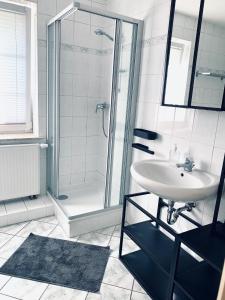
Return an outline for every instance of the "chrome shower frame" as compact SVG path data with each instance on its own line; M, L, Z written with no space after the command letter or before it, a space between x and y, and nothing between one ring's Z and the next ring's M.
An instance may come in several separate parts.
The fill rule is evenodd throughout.
M87 6L73 0L73 2L48 22L48 32L50 25L54 26L55 32L55 45L54 49L55 61L55 70L54 113L54 124L55 140L51 141L48 138L48 143L52 142L55 146L53 151L53 159L55 163L54 174L54 183L56 191L53 196L57 198L59 195L59 150L59 129L60 125L59 120L59 110L60 92L59 88L60 76L60 58L61 22L70 15L77 11L81 11L116 20L116 26L113 69L111 102L109 135L108 148L107 169L105 195L105 203L104 207L109 209L111 208L110 199L112 172L113 147L115 139L115 128L116 122L115 118L118 94L119 69L122 44L122 23L125 22L133 24L133 34L131 60L130 75L129 81L127 106L124 144L123 163L121 180L120 205L122 204L124 194L129 192L130 178L129 169L132 159L132 150L131 146L133 139L133 130L135 122L136 110L136 106L138 94L139 79L141 55L141 48L143 32L143 21L93 7Z

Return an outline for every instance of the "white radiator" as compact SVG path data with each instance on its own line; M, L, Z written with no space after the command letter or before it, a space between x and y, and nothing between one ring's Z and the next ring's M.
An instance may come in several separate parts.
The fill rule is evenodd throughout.
M40 194L40 144L24 144L22 145L5 145L0 146L0 200L5 200L27 196Z

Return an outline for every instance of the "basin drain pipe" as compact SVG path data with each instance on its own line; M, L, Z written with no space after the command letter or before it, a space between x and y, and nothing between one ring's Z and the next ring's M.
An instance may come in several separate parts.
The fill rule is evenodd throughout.
M188 212L192 211L192 209L196 207L196 203L190 202L192 203L186 203L184 206L177 209L174 208L175 201L168 200L167 220L167 223L170 225L172 225L176 223L177 219L178 219L180 214L184 211L188 211Z

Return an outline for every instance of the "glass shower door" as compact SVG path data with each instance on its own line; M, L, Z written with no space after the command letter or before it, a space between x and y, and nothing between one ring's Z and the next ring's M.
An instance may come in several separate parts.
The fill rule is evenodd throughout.
M111 113L111 102L114 55L116 20L97 15L92 13L76 11L73 16L69 16L61 21L60 66L60 96L59 100L60 110L60 130L59 165L59 197L63 195L68 197L60 203L67 215L72 216L78 215L104 209L107 165L108 147L110 133L109 126L109 120Z
M47 187L49 191L54 197L58 198L58 172L57 165L58 167L57 159L58 161L57 150L57 128L56 107L57 103L56 102L56 75L57 77L56 68L56 23L52 23L48 28L48 86L48 141L47 164Z
M140 47L143 22L85 6L73 3L49 22L48 29L48 141L49 145L48 154L48 189L69 219L121 204L122 195L128 191L129 181L129 166L131 159L131 143L135 112L135 104L137 97L140 56Z
M131 147L129 140L130 122L132 118L131 112L132 100L131 95L132 83L133 67L132 60L134 57L134 53L136 46L136 25L126 22L121 22L120 24L121 46L118 67L118 77L116 101L114 116L114 121L113 142L111 154L111 162L109 166L110 169L109 186L107 206L110 207L116 206L121 203L123 195L127 192L125 187L126 183L125 180L126 170L129 166L128 157L128 147Z

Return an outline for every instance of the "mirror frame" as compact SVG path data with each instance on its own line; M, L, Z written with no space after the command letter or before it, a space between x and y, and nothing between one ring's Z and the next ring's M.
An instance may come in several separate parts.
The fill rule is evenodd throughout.
M187 105L167 104L165 102L165 97L167 84L168 70L170 56L170 52L173 30L174 18L175 14L176 4L176 0L171 0L170 16L169 18L168 35L167 39L166 52L163 82L162 99L161 106L176 107L198 109L218 111L225 111L225 87L224 85L223 97L221 105L222 106L217 108L213 107L209 107L197 106L192 105L192 100L196 69L198 54L200 40L201 34L201 29L203 20L205 0L200 0L200 4L198 18L196 36L194 48L193 62L192 65L190 85L189 90L188 97L188 101Z

